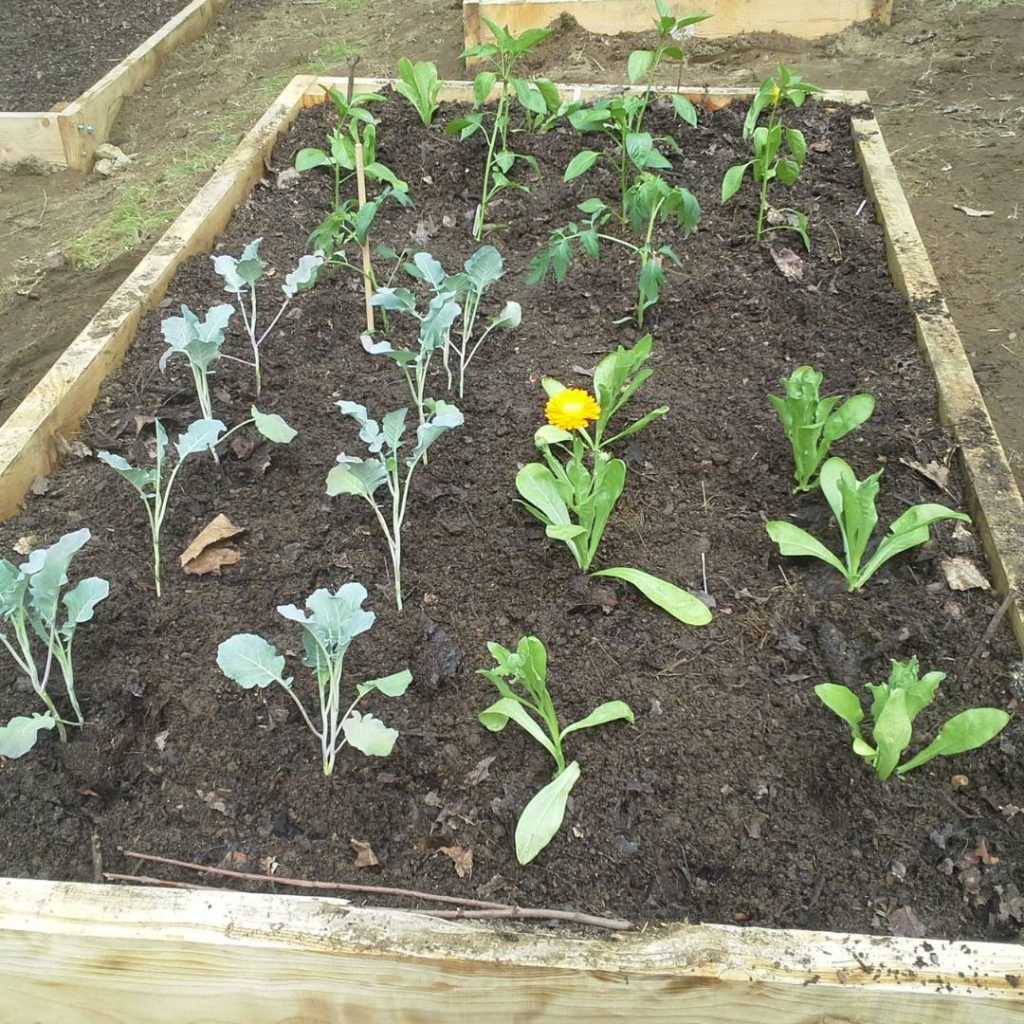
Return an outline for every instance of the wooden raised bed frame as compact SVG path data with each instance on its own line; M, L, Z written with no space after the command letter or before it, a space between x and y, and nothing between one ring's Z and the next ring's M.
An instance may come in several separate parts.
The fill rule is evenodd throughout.
M1024 946L675 923L604 938L431 919L411 912L354 908L340 899L0 879L0 1020L6 1024L201 1024L317 1024L434 1021L450 1024L630 1021L634 1024L960 1024L1024 1024ZM142 316L158 304L181 261L208 249L260 176L278 136L304 108L325 101L325 86L345 87L344 80L299 76L288 87L0 431L0 517L13 516L35 477L56 468L63 438L73 435L107 374L121 362ZM975 522L983 536L998 588L1019 590L1024 562L1024 507L874 119L862 115L851 122L867 186L885 228L892 274L915 308L919 341L937 379L940 413L960 446ZM694 101L720 107L749 90L687 90ZM829 92L819 102L864 103L865 94ZM468 83L450 83L441 97L466 100L472 93ZM1019 597L1007 610L1023 648L1024 634ZM596 96L610 87L568 86L578 97ZM357 80L357 89L380 89L382 80Z
M129 55L79 97L58 111L40 112L0 112L0 167L32 159L47 165L65 165L72 170L89 171L92 167L95 150L109 138L110 130L124 99L139 90L155 73L161 61L177 47L201 36L227 0L192 0L188 5L141 44Z
M667 0L676 17L697 12L711 14L712 18L700 24L696 31L707 39L754 33L778 32L802 38L813 39L839 32L858 22L876 20L887 25L892 21L893 0L699 0ZM656 12L653 0L463 0L464 35L466 48L492 39L480 15L518 34L529 28L545 28L563 14L570 14L581 27L592 33L614 35L623 32L650 32Z

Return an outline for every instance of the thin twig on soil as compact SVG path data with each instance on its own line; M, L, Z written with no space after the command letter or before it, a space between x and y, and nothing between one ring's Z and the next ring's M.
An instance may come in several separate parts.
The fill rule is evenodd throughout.
M157 863L206 874L265 884L273 884L326 891L358 892L453 904L474 909L442 910L412 910L407 912L447 919L490 919L507 918L552 920L616 930L635 930L636 925L627 920L601 917L578 912L541 908L528 908L391 887L317 881L243 872L130 851L122 851L126 857L148 862ZM170 882L139 876L105 873L104 877L109 880L141 882L168 886L189 887L187 883Z
M965 674L975 659L991 639L1003 617L1012 603L1019 596L1015 590L1010 589L1005 596L971 654L963 670Z

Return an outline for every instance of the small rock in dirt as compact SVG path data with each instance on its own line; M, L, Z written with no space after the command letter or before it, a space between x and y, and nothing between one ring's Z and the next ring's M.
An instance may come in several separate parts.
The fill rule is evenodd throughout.
M49 478L44 476L40 476L35 478L31 486L31 493L39 497L45 495L49 492L51 484Z
M285 190L290 188L297 184L301 177L300 172L293 167L288 167L278 173L276 179L276 185L279 190Z
M664 713L661 702L656 698L652 698L650 702L649 711L649 715L654 718L661 717Z
M616 836L612 842L612 846L619 855L625 858L634 856L638 850L638 843L623 836Z
M12 548L17 554L25 556L29 555L33 549L37 546L39 539L37 534L28 534L17 539Z
M890 933L896 936L909 937L923 937L926 933L925 927L911 908L905 906L897 909L888 915L887 923Z
M907 871L906 865L898 861L894 861L890 866L890 873L899 881L904 881L906 877Z
M38 261L38 265L45 270L54 270L61 269L66 266L68 261L66 256L60 249L54 249L42 255Z
M370 844L364 841L352 839L350 844L357 854L353 865L358 868L364 868L377 866L379 861Z
M955 788L966 788L969 784L969 777L965 775L959 774L957 775L953 775L950 780L950 784Z

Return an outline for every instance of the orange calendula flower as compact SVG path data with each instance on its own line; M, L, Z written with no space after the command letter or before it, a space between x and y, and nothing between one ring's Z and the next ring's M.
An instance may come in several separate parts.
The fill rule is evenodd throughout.
M590 421L596 420L600 416L601 407L590 393L581 389L565 389L550 398L545 407L545 411L548 422L552 425L566 431L584 429Z

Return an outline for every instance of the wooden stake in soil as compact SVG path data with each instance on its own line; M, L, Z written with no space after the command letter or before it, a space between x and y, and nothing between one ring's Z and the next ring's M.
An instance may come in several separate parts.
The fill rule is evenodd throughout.
M372 301L372 267L369 248L368 237L361 246L367 331L372 333L375 328ZM358 201L359 211L363 209L366 204L366 193L363 148L361 141L355 143L355 156L357 180Z

